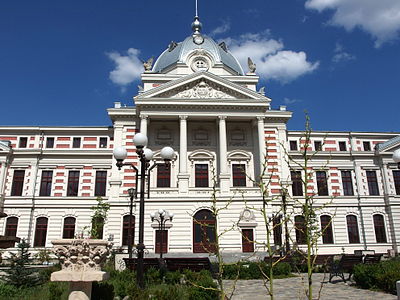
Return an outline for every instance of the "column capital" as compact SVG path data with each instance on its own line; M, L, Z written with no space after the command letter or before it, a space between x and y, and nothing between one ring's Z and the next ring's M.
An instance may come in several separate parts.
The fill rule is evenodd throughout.
M140 114L140 117L143 121L143 119L147 119L148 117L148 115L144 114Z
M225 116L218 116L218 118L220 121L224 121L228 118Z
M187 120L188 116L186 115L179 115L179 119L182 120Z
M261 117L259 116L255 118L258 120L256 121L260 122L264 122L265 117Z

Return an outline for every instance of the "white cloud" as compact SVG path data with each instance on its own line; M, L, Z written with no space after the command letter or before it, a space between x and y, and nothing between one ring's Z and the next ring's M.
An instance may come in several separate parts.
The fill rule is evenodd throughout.
M209 34L209 36L214 37L220 34L222 34L229 31L230 29L230 21L228 20L223 20L222 24L218 27L212 30Z
M350 31L358 27L372 35L375 40L375 46L379 47L384 43L394 39L398 38L400 31L400 0L307 0L305 4L306 8L310 9L314 9L320 12L329 9L334 10L334 13L329 23L332 25L343 26L346 30Z
M334 63L345 62L353 60L357 59L356 58L355 56L345 51L343 46L339 43L336 43L336 48L335 46L334 54L332 58L332 60Z
M302 101L298 99L294 99L286 98L286 96L283 100L284 104L287 105L292 104L297 102L301 102Z
M255 34L249 33L242 35L237 39L229 38L225 40L232 54L237 58L246 71L247 67L247 58L250 57L257 66L256 72L267 79L273 79L285 83L289 82L305 74L310 73L317 69L319 65L319 61L314 63L307 61L307 56L305 52L301 51L297 52L289 50L283 50L284 46L283 42L270 38L269 30L264 32Z
M140 50L132 48L127 49L127 55L122 55L116 51L105 54L115 63L115 69L110 72L109 77L112 82L123 87L127 85L140 78L140 75L143 71L143 64L139 58Z

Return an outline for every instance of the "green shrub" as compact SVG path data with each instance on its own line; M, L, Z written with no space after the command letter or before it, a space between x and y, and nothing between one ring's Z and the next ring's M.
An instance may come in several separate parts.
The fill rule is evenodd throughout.
M178 284L181 282L182 274L178 271L174 271L176 272L167 272L164 277L164 280L165 284L171 284L169 285Z
M20 289L12 285L7 284L3 283L0 283L0 297L1 299L5 298L4 299L17 296L20 292Z
M400 260L392 259L392 260L381 262L377 264L369 265L360 264L355 266L354 271L353 277L357 285L362 288L371 289L379 289L389 293L396 294L396 281L400 280Z

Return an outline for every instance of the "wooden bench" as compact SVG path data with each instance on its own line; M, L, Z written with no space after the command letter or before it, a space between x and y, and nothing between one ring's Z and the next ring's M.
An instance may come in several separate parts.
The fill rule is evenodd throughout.
M380 262L383 255L384 254L368 254L364 256L364 260L363 263L366 264L375 264Z
M148 269L153 268L158 269L159 267L159 259L157 258L144 258L144 271L147 271ZM137 264L137 258L133 258L131 259L127 258L123 258L124 261L127 268L133 271L136 270Z
M355 265L360 264L363 262L363 256L361 255L349 255L343 254L341 258L338 262L333 261L330 267L330 273L329 282L331 282L332 278L336 276L342 278L342 279L345 283L346 281L344 274L346 272L350 273L349 274L349 276L347 280L350 280Z
M208 257L194 257L178 258L168 257L170 258L165 258L165 262L168 270L171 271L183 270L185 269L193 271L210 270L211 270L211 263Z

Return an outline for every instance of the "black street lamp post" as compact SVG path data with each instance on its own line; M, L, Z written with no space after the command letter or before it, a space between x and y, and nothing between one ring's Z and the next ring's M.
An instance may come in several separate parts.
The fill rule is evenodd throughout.
M133 236L133 230L132 226L133 212L133 201L135 197L136 199L136 190L135 188L131 188L127 190L130 197L130 209L129 218L128 241L128 249L129 259L132 259L132 254Z
M141 133L139 133L134 136L133 141L136 147L136 152L140 161L140 172L133 163L123 163L127 156L127 150L123 147L118 147L114 149L114 156L117 161L116 164L119 170L124 166L131 166L136 172L136 185L139 177L140 179L140 198L139 206L140 204L139 213L139 240L137 246L137 265L136 269L137 273L137 284L142 290L144 287L144 251L145 247L144 242L144 232L145 192L146 177L147 177L146 171L149 171L156 166L154 165L150 167L150 162L153 157L153 153L150 148L146 148L148 140L147 136ZM170 147L164 147L161 151L161 157L167 162L174 158L174 150ZM131 259L132 255L132 251L130 251L129 256ZM131 240L129 243L131 248L133 243ZM131 231L131 220L130 221L130 233ZM133 197L131 197L131 204L133 200ZM137 188L134 192L137 193Z
M164 243L163 239L164 235L163 234L165 229L165 225L168 220L172 222L174 214L162 209L160 209L156 212L150 214L151 220L152 222L157 221L159 226L158 225L158 229L160 232L160 260L162 260L163 256L163 243Z

